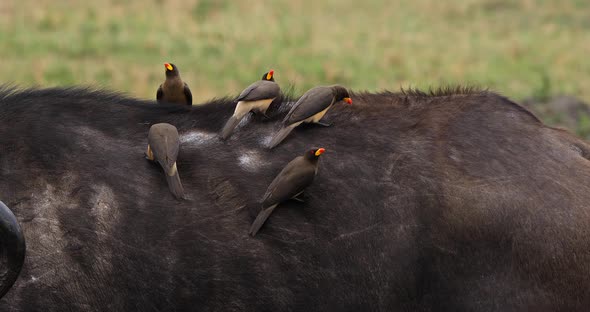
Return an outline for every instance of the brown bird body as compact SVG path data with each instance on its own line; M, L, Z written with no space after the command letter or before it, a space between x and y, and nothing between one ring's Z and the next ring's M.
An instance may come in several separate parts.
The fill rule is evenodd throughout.
M158 162L165 172L167 182L170 190L175 197L179 199L184 198L184 191L180 179L176 163L180 144L179 136L176 127L167 123L159 123L151 126L148 135L148 144L146 154L147 159Z
M277 206L279 204L290 199L297 199L313 181L317 173L318 167L319 157L326 149L320 148L308 150L304 155L297 157L287 164L271 183L263 197L262 202L262 209L251 226L248 234L255 236L256 234Z
M168 63L164 63L166 72L166 79L159 87L157 91L156 97L158 102L162 102L175 103L181 104L192 105L192 94L187 84L183 82L180 76L178 68L174 64Z
M233 115L229 118L221 132L221 138L224 140L230 136L233 130L239 123L245 115L251 112L260 113L266 116L266 112L272 101L278 97L280 93L280 88L276 82L274 82L274 71L271 70L262 76L262 79L253 83L245 89L241 93L236 100L237 104Z
M302 123L313 123L325 126L331 126L320 121L335 102L344 101L352 105L352 101L346 89L337 85L335 86L321 86L315 87L306 92L296 103L291 109L284 119L282 127L279 131L273 138L270 144L270 148L274 147L284 140L285 137L296 127Z

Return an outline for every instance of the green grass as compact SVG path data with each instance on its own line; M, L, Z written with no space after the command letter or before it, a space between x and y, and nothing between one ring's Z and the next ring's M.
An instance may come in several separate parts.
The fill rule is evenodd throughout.
M297 95L317 84L339 83L357 90L397 90L402 86L430 87L445 84L473 84L493 89L516 99L532 95L543 96L566 92L590 102L590 18L590 0L473 0L453 1L425 0L400 1L312 0L241 1L219 0L184 1L178 0L78 1L68 0L2 0L0 6L0 56L2 63L0 82L43 86L90 84L128 92L134 96L152 98L164 75L163 62L170 61L179 66L182 76L190 85L197 103L216 96L236 94L270 68L275 68L277 81L283 85L294 84Z

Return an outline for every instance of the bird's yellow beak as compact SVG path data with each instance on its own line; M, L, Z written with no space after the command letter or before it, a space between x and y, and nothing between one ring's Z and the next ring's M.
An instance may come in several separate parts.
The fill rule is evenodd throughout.
M154 160L154 156L150 146L149 144L147 145L146 158L152 161Z
M325 149L324 148L320 148L315 152L315 156L319 156L325 152Z
M171 71L173 70L173 66L171 65L172 64L166 63L164 64L166 69L170 71Z
M344 98L343 100L350 105L352 104L352 99L348 97Z
M267 75L266 77L266 81L267 80L273 79L272 78L274 74L274 70L270 70Z

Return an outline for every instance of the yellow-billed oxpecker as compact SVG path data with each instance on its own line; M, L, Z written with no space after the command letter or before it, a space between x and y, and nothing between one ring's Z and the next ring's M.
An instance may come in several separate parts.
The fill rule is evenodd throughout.
M253 83L243 90L236 100L237 104L233 115L229 118L221 132L221 138L224 140L230 136L233 130L239 123L245 115L251 112L260 113L266 116L266 112L273 100L279 96L280 92L280 88L276 82L274 82L274 71L271 70L262 76L262 79Z
M352 100L347 90L343 87L338 85L332 86L318 86L311 89L304 94L294 105L284 119L282 127L279 131L273 138L270 144L270 149L279 144L293 129L302 123L313 123L325 126L330 126L330 124L320 122L321 119L332 106L335 102L343 101L352 105Z
M184 198L184 191L180 179L176 163L180 144L178 131L173 125L166 123L159 123L151 126L148 135L148 144L146 154L147 159L158 162L164 170L169 188L171 192L176 198L180 199Z
M325 152L325 148L307 150L303 155L297 157L287 164L271 183L263 197L262 202L262 209L251 226L249 232L250 236L255 236L256 234L268 218L276 207L279 204L290 199L295 199L299 201L303 201L301 197L304 191L313 181L317 173L318 167L319 157Z
M174 64L168 63L164 63L165 69L166 80L158 88L156 97L158 102L178 103L181 104L192 105L192 94L187 84L182 81L178 68Z

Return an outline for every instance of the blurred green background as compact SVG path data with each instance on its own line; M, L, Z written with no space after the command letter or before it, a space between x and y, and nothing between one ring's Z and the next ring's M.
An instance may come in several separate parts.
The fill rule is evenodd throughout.
M531 105L551 123L558 124L564 119L547 107L553 95L567 94L588 103L590 98L590 0L412 0L406 1L384 0L278 0L274 1L178 0L76 1L72 0L0 0L0 83L10 82L23 86L59 86L79 84L92 85L123 91L137 97L154 98L156 89L164 78L164 62L174 62L180 69L182 77L191 87L195 103L203 102L213 97L236 94L270 68L275 69L277 81L283 86L294 85L296 94L301 94L313 85L339 83L356 90L395 90L409 86L423 88L451 84L469 84L487 87L519 101L534 99ZM590 119L582 120L584 114L577 114L575 127L580 135L590 134Z

